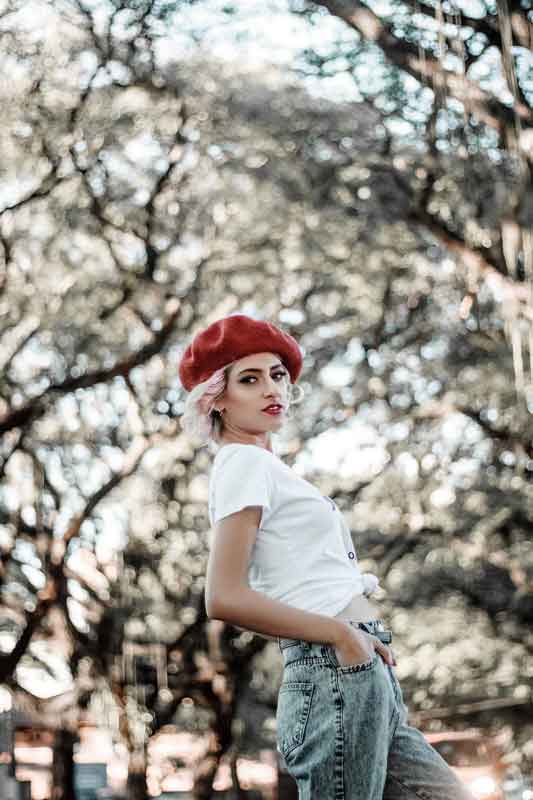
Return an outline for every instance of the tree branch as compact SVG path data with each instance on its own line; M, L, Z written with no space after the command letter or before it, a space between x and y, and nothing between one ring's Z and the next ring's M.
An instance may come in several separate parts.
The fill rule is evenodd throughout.
M435 76L439 76L447 93L454 97L466 106L486 124L495 129L502 135L506 133L510 136L515 136L515 112L526 128L533 124L533 113L531 108L518 102L513 110L466 77L444 69L440 61L427 51L421 60L417 46L396 37L392 32L392 26L385 23L372 11L358 0L313 0L314 4L327 8L331 14L343 20L350 27L357 31L365 40L378 46L392 63L432 89ZM524 147L525 157L530 157L529 151Z

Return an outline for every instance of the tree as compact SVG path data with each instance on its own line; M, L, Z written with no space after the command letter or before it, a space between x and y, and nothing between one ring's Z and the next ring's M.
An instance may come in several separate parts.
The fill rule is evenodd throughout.
M384 614L397 632L400 674L416 709L529 692L531 589L530 411L516 400L502 309L494 292L507 288L522 304L526 282L498 262L497 231L509 180L521 199L521 174L481 149L462 160L452 148L430 152L387 134L387 115L377 102L339 103L311 97L287 71L271 68L261 80L244 66L208 62L204 53L179 64L157 60L157 36L169 23L162 6L113 4L100 17L82 3L40 6L46 23L38 48L13 10L1 22L9 33L9 58L20 66L16 83L4 86L5 129L2 144L9 196L0 217L4 264L2 411L4 493L1 501L3 629L13 646L2 654L5 678L17 682L16 666L38 640L62 632L51 610L59 611L68 634L65 655L85 703L105 678L119 710L120 731L139 757L140 772L130 778L142 795L146 739L179 716L190 697L201 724L213 731L211 748L198 768L196 794L208 797L219 761L229 753L252 673L260 673L265 706L275 701L275 645L205 620L203 581L208 548L206 494L210 458L180 434L183 397L176 374L177 359L197 328L239 308L279 321L304 345L306 356L302 382L310 400L281 439L282 453L288 464L319 446L321 469L308 473L347 515L363 565L382 577ZM148 658L144 684L125 675L124 646L161 644L167 666L165 692ZM104 576L98 587L74 569L74 554L92 553L94 573ZM465 282L455 262L467 253L471 272ZM515 724L515 747L526 741L529 727ZM488 228L496 246L474 243ZM492 206L484 200L494 185L501 188ZM123 568L112 561L115 550L124 551Z

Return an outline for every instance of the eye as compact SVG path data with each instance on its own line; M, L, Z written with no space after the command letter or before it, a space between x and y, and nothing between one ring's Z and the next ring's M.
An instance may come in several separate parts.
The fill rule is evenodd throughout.
M273 373L273 377L280 378L284 377L288 373L285 371L279 371L275 373ZM239 381L240 383L247 382L251 379L257 380L255 376L247 376L245 377Z

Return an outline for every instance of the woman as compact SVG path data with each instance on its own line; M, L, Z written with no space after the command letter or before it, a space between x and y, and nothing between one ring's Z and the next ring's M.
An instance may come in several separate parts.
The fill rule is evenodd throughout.
M296 340L273 324L236 313L215 322L197 334L182 356L179 369L180 380L189 393L182 423L185 430L216 447L209 485L209 514L212 530L205 594L207 615L276 640L285 663L277 708L277 746L298 786L299 800L377 800L382 798L436 800L473 800L463 784L418 730L409 725L390 645L392 633L384 628L376 603L368 599L379 583L374 575L361 573L348 527L337 506L276 456L271 437L282 429L290 403L297 402L290 393L302 370L302 356Z

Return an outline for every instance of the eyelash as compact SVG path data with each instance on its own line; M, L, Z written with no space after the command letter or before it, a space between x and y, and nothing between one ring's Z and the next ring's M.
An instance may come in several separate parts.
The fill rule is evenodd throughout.
M282 377L288 374L284 371L279 371L281 372L274 373L272 374L276 377L278 376ZM255 376L247 376L240 381L241 383L246 382L251 378L255 378Z

